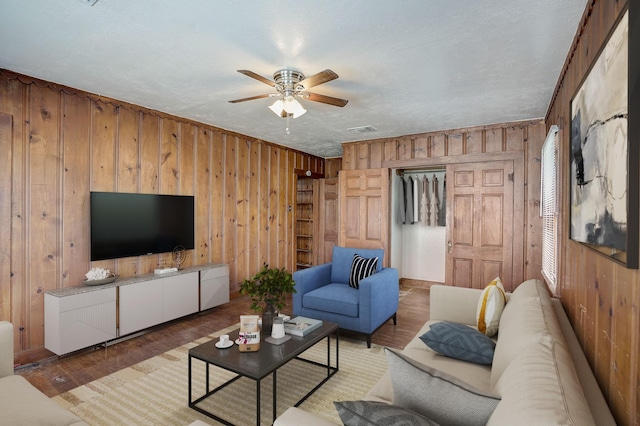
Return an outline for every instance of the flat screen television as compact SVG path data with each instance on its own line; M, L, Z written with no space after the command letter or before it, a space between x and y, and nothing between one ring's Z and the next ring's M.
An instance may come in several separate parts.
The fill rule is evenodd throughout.
M90 219L91 261L170 252L180 245L188 250L194 248L194 196L101 192L90 192Z

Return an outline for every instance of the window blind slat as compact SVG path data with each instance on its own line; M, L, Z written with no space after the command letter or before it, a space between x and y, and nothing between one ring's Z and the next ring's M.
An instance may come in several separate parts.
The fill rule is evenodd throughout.
M558 218L557 205L557 196L556 192L557 184L557 136L559 128L554 125L550 129L542 148L541 193L541 199L542 235L542 273L552 290L555 294L557 282L557 222Z

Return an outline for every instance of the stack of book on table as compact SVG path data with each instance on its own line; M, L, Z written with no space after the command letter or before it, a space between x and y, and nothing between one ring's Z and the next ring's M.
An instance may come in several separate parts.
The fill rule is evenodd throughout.
M320 320L299 316L285 322L285 333L296 336L302 337L322 326L323 322Z

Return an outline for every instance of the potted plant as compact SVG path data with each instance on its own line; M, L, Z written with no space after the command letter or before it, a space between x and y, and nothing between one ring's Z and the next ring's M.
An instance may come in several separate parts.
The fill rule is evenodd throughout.
M250 296L252 300L251 310L263 313L262 325L263 333L269 333L273 322L273 318L285 305L285 298L287 294L296 292L292 274L288 272L285 268L271 268L265 263L262 269L252 277L243 281L239 287L240 294Z

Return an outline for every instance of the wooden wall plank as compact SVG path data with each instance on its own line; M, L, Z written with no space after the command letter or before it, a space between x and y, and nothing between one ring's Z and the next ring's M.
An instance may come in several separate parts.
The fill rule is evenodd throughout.
M196 160L195 155L195 140L197 130L195 126L189 123L179 123L179 128L178 167L177 171L178 177L178 194L183 195L195 195L195 169L194 165ZM181 266L184 267L195 265L194 250L188 250L186 257ZM194 199L196 206L199 200ZM194 240L194 244L197 238L197 236Z
M0 158L0 269L0 320L11 321L11 234L11 194L12 178L11 174L12 166L12 139L13 117L8 114L0 113L0 150L3 154ZM4 92L2 86L0 86L0 98Z
M488 153L492 153L501 152L503 143L503 128L494 128L492 129L487 129L484 133L484 152Z
M44 345L44 291L58 288L61 278L59 261L60 257L58 225L61 219L60 214L60 125L61 117L59 93L52 92L45 88L32 87L33 101L29 113L29 135L28 156L30 164L28 178L29 197L28 230L29 263L28 284L30 298L29 305L30 314L27 331L29 338L28 347Z
M249 210L248 225L248 276L253 276L260 270L261 266L260 240L259 236L260 230L260 213L261 209L260 200L261 164L260 159L262 143L248 141L250 144L249 160L248 205Z
M470 154L476 153L480 153L484 152L484 134L485 132L481 129L476 129L476 130L465 132L463 135L464 139L464 143L465 153Z
M236 175L237 179L236 192L236 200L235 204L237 213L235 234L236 236L236 252L237 258L236 265L236 272L238 276L249 276L249 231L249 166L249 148L247 140L239 138L237 142L237 167Z
M276 263L273 266L280 268L287 266L291 258L287 256L289 247L287 244L287 238L288 224L286 219L287 213L287 185L289 178L289 173L293 173L293 169L290 169L289 164L287 151L282 149L278 149L279 153L279 165L277 170L278 186L277 202L278 208L275 222L277 225L277 236L278 254Z
M140 113L128 108L119 108L118 113L117 151L116 180L117 192L124 192L133 193L138 192L140 174L140 153L139 128ZM116 272L122 276L129 276L140 274L140 262L138 257L131 257L120 259L116 262L117 268ZM73 127L73 121L69 124Z
M79 285L85 274L90 268L90 245L87 237L90 233L89 212L90 204L89 200L90 182L87 178L90 172L90 140L91 104L88 99L63 94L63 116L62 129L63 143L62 212L62 223L74 226L64 226L62 238L63 243L62 256L62 286L66 287Z
M260 178L259 185L259 204L258 209L259 221L259 266L269 262L270 246L270 215L269 202L270 198L271 154L271 146L264 144L260 144L260 161L259 174Z
M225 135L225 166L224 209L224 258L223 262L230 264L230 292L234 293L238 291L239 281L237 266L237 237L236 233L237 211L237 175L236 171L238 166L237 161L237 150L238 136Z
M222 263L226 262L225 249L225 201L226 157L225 152L226 144L224 135L217 131L213 132L205 129L201 129L198 144L199 150L203 153L198 155L198 161L205 162L199 158L205 151L210 152L206 167L209 182L205 184L200 181L206 176L199 170L198 184L203 186L202 191L208 194L204 195L208 203L206 215L206 219L210 225L208 234L202 234L208 236L207 245L211 247L209 257L211 262ZM233 163L228 167L234 167Z
M148 115L143 115L142 119L141 128L140 163L140 193L156 194L160 190L159 183L161 143L161 135L160 133L161 121L160 117ZM152 271L156 268L160 267L158 255L141 256L139 270L142 271ZM127 261L124 258L120 261Z
M277 267L278 257L278 236L277 221L279 204L278 206L278 193L279 188L278 171L280 170L279 157L279 150L273 147L270 151L269 200L268 199L269 213L269 234L268 238L270 250L267 263L271 266Z

